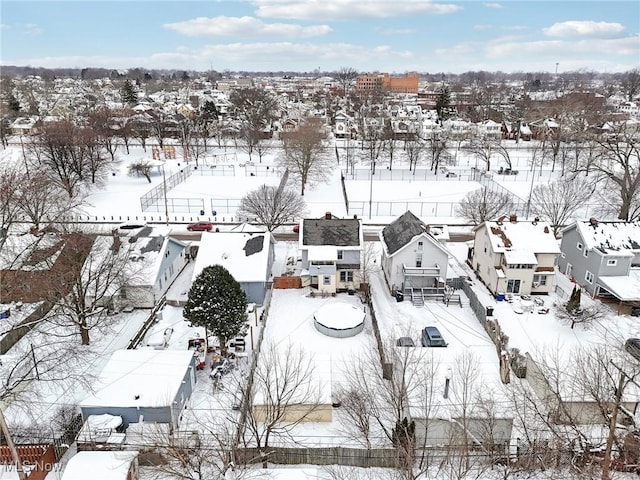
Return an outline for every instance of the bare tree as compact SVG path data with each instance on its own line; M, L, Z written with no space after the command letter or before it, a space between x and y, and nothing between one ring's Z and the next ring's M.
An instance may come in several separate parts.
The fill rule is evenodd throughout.
M466 147L477 159L484 163L484 169L487 171L491 170L491 159L494 154L498 154L506 160L508 165L511 163L506 148L502 147L499 140L495 140L486 138L480 138L478 139L472 139Z
M307 208L303 198L292 190L284 188L262 185L261 187L250 192L241 199L240 206L237 213L239 217L254 217L271 232L280 226L288 222L296 220L302 216Z
M153 168L152 163L146 160L139 160L131 163L128 168L128 175L133 176L138 176L142 175L150 184L151 182L150 174Z
M351 67L341 67L333 74L336 79L340 84L343 96L346 96L349 90L352 83L358 76L358 71Z
M88 123L95 134L96 142L106 150L110 156L112 162L115 162L115 154L119 145L119 139L117 135L116 122L115 116L113 111L105 106L94 111L89 114Z
M283 151L279 161L280 165L291 174L293 178L300 182L302 196L304 196L306 187L317 182L325 181L329 177L333 164L324 144L324 134L320 120L313 118L307 118L296 130L283 134Z
M461 201L457 209L457 214L477 224L496 218L499 215L512 210L514 206L511 196L506 193L502 193L488 189L486 186L468 193Z
M592 182L585 178L581 177L577 177L573 179L566 178L547 184L540 184L533 189L530 199L533 211L544 219L550 222L553 228L554 234L558 238L559 231L574 215L579 209L585 205L593 194L595 186Z
M271 442L274 438L286 439L290 437L292 430L302 422L309 421L319 416L321 393L327 386L321 385L314 371L315 365L313 359L305 352L289 344L283 348L276 345L270 345L262 350L252 380L244 390L248 389L244 397L249 399L251 405L247 408L243 434L244 444L253 445L259 449L265 466L268 461Z
M409 164L409 170L413 170L415 175L415 170L422 159L425 149L425 144L422 140L418 138L413 138L415 139L410 139L404 142L404 148Z
M634 199L640 189L640 145L638 141L640 128L631 124L624 122L614 127L612 134L603 136L596 140L600 148L601 153L592 166L592 170L616 186L619 197L618 204L618 218L625 221L629 221L631 214L631 210Z
M253 87L234 90L231 94L229 99L233 106L233 113L240 122L241 126L240 130L240 134L245 143L245 147L248 153L250 158L261 138L265 129L270 129L272 123L277 117L277 113L278 105L276 97L265 89Z
M640 70L637 68L631 70L626 73L622 82L622 86L627 97L628 101L633 101L635 97L640 91Z
M121 301L121 294L127 282L132 282L139 274L145 263L134 263L129 259L134 247L130 242L123 242L116 234L112 238L102 236L95 238L82 234L72 234L65 239L65 248L75 251L77 255L67 255L64 262L51 269L53 288L48 294L48 300L53 304L52 317L57 323L76 327L82 345L90 344L90 331L104 326L109 322L108 309L120 307L114 303ZM94 239L97 243L94 247Z
M58 224L62 216L68 215L83 204L83 199L79 194L73 198L69 198L66 192L56 183L52 183L48 174L41 169L27 174L16 190L18 203L20 210L31 222L37 231L44 223L48 225Z
M12 165L2 165L0 168L0 251L4 244L8 234L9 228L18 220L20 212L19 195L20 187L26 179L26 175L18 168Z

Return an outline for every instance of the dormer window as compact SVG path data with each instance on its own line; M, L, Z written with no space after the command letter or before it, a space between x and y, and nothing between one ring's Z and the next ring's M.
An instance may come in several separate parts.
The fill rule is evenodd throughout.
M338 260L342 260L343 258L343 250L338 250L337 253L337 258Z

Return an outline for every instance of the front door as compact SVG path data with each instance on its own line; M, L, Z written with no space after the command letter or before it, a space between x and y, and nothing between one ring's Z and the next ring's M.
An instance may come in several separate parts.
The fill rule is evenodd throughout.
M565 270L565 274L567 277L571 277L572 267L573 266L569 263L567 263Z
M507 285L507 293L516 293L516 294L520 292L520 288L521 280L515 279L511 280L508 280Z

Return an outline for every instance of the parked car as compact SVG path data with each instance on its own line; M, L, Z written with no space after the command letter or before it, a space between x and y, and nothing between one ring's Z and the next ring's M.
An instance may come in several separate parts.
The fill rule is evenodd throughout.
M403 347L415 347L415 344L412 338L408 337L399 337L396 343L396 346Z
M630 314L632 316L636 317L640 317L640 307L632 307Z
M456 173L452 171L447 171L445 175L446 178L450 178L457 177L457 175Z
M190 231L211 231L213 227L213 226L211 222L207 222L201 221L203 222L198 222L190 224L187 226L187 230Z
M629 338L625 343L625 350L629 353L635 358L640 361L640 338Z
M432 326L428 326L423 329L422 334L422 346L429 347L446 347L447 344L439 331L436 327Z
M130 221L129 221L122 223L119 227L119 229L124 230L131 230L140 228L144 228L147 224L143 222Z
M299 233L299 225L294 225L293 228L293 232L295 233Z

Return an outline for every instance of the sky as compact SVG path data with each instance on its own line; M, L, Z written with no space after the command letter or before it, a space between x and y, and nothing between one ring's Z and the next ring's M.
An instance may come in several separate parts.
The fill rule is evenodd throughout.
M331 72L346 66L361 71L459 73L472 70L565 72L584 69L607 72L619 72L640 66L640 1L528 1L510 0L501 2L408 0L274 0L192 1L136 0L132 1L2 0L0 4L0 64L48 67L162 68L183 70Z

